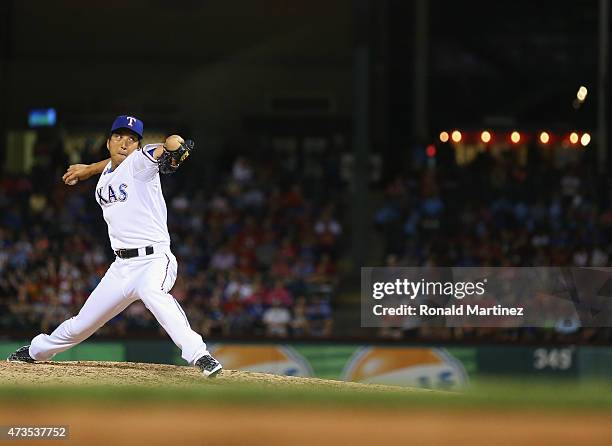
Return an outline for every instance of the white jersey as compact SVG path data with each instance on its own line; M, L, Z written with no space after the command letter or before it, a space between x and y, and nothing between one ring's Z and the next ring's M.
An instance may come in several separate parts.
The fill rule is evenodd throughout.
M167 208L162 192L157 160L153 156L153 152L157 145L151 144L131 153L114 171L109 161L100 177L96 187L95 198L102 209L104 218L107 224L111 246L114 251L121 249L141 248L156 244L170 245L170 238L167 226Z

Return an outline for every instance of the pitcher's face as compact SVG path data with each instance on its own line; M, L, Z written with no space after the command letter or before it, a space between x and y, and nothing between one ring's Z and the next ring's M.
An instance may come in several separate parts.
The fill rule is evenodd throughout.
M113 132L107 141L107 147L110 153L111 160L114 167L116 167L139 147L139 140L137 134L127 129L118 129Z

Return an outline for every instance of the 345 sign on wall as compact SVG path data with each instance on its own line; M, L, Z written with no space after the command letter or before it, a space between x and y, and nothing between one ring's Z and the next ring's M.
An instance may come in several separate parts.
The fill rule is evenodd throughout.
M554 370L569 370L574 366L575 360L574 356L575 354L575 350L572 346L568 348L538 348L533 351L533 367L537 370L543 370L547 369Z
M548 376L571 377L578 375L578 350L574 347L535 347L531 348L507 346L492 346L490 347L478 347L477 352L477 368L479 374L490 375L511 375Z

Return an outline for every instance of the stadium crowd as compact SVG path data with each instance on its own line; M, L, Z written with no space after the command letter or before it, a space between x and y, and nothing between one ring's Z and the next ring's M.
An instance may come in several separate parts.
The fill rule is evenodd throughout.
M531 146L526 160L518 150L511 150L494 155L489 151L483 151L469 165L459 167L455 162L442 162L437 166L399 176L384 186L382 203L373 219L385 246L385 263L390 266L521 267L533 266L606 267L612 252L612 198L607 180L597 175L585 160L566 160L542 156L542 152ZM398 329L382 328L379 335L392 338L413 337L445 340L470 338L520 340L579 340L612 339L611 330L582 327L575 316L560 313L558 318L546 322L547 329L487 329L481 328L440 330L432 327Z
M308 196L296 180L283 187L273 181L282 177L279 166L271 162L253 163L239 156L216 182L217 186L209 191L196 190L193 194L186 193L179 175L163 180L168 209L168 221L173 250L179 260L179 276L171 294L182 304L194 329L204 334L229 336L258 335L274 337L330 336L332 328L331 298L339 280L336 265L342 227L336 217L335 203ZM9 332L49 332L58 324L76 313L100 280L113 258L101 212L93 198L94 180L70 188L58 181L67 164L65 157L41 156L32 175L3 175L0 186L0 325ZM141 302L137 301L99 330L102 335L117 335L155 332L162 329Z
M295 175L294 161L276 157L248 159L239 155L219 164L226 166L203 188L197 184L198 171L163 178L173 250L179 261L179 275L171 294L181 303L194 329L208 336L331 337L333 328L332 305L342 275L338 265L349 251L343 240L340 162L332 157L318 163L317 178ZM606 266L612 253L612 207L607 182L590 171L587 163L558 163L531 149L527 161L514 150L495 155L485 150L472 162L461 167L440 155L436 166L422 166L382 184L381 198L372 223L384 248L378 265L399 266ZM113 260L101 212L93 198L94 180L69 188L58 181L68 163L59 143L52 147L39 146L33 174L0 176L0 326L9 333L49 332L62 321L76 313ZM440 341L467 340L552 341L612 339L611 330L583 328L575 318L565 316L547 322L549 329L442 329L428 326L379 329L382 338ZM105 336L146 335L162 331L142 302L136 302L97 332ZM100 159L104 153L85 150L85 162ZM349 327L340 334L363 336L357 327Z

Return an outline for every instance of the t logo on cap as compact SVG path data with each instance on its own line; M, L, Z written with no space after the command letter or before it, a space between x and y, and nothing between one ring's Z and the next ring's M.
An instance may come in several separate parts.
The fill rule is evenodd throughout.
M135 117L126 115L119 115L115 120L111 128L111 133L120 128L127 128L138 135L139 139L143 139L144 126L142 121Z

